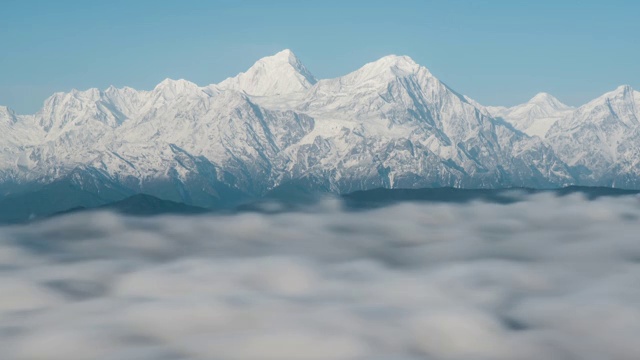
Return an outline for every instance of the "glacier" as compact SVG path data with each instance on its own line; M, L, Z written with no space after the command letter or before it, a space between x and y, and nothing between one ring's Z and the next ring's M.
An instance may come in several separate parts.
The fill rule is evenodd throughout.
M513 107L485 106L455 91L407 56L389 55L335 79L316 79L290 49L258 60L249 70L216 84L201 86L185 80L166 79L149 91L113 87L53 94L36 114L22 115L0 106L0 196L11 196L20 192L65 187L110 201L140 192L199 206L214 207L241 202L286 187L341 193L382 187L389 188L451 187L484 188L521 187L546 188L574 185L640 188L640 156L639 93L625 85L578 108L569 107L545 92L537 95L529 102Z

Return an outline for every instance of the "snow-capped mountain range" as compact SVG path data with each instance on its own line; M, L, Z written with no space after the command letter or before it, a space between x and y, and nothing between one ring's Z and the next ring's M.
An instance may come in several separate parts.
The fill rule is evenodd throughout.
M640 188L640 93L625 85L576 109L563 104L549 94L540 93L527 103L510 108L483 106L468 97L458 94L408 57L389 55L338 78L317 80L289 49L257 61L249 70L219 83L202 87L185 80L165 80L149 91L113 87L53 94L36 115L18 115L6 107L0 107L0 193L5 195L45 187L49 184L63 182L78 189L105 197L142 192L205 207L263 195L277 187L290 186L341 193L378 187L407 188L447 186L480 188L513 187L557 187L572 184Z

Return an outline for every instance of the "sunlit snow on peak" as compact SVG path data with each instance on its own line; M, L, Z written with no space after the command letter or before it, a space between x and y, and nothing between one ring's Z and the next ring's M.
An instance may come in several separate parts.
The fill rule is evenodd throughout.
M260 96L283 95L303 91L315 84L317 80L305 66L300 61L291 50L287 49L274 55L263 58L259 60L250 68L245 72L241 73L234 77L225 80L219 84L219 88L242 91L255 96Z

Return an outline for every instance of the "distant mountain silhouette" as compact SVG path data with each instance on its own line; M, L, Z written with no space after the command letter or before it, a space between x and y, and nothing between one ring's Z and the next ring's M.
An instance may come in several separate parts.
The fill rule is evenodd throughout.
M77 207L56 213L53 215L59 215L92 210L107 210L129 215L142 216L150 216L166 214L182 214L187 215L207 213L208 209L185 204L168 200L164 200L148 194L137 194L118 201L91 208L83 207Z
M95 191L88 191L81 189L70 182L66 181L58 181L33 190L10 195L0 198L0 223L15 223L37 218L45 217L52 214L69 209L76 208L94 208L111 202L115 200L119 200L131 195L116 189L103 189L99 192Z
M483 201L493 203L506 204L521 201L523 196L542 193L549 193L559 196L565 196L573 194L581 194L590 200L605 196L621 196L639 194L640 190L630 190L602 187L569 186L557 189L542 189L520 188L496 189L476 189L444 188L402 189L391 189L381 188L370 190L353 192L342 196L348 208L363 209L384 206L396 203L409 201L422 202L466 203L473 201Z
M165 214L175 214L190 215L216 211L273 213L295 211L310 206L324 198L335 196L322 191L319 187L314 191L298 184L288 184L281 188L276 188L265 197L238 206L225 209L209 209L158 198L147 194L136 194L128 197L115 190L104 192L106 198L120 197L119 201L110 201L69 185L58 183L54 185L49 185L35 191L10 196L0 199L0 223L19 223L34 219L39 219L84 211L105 210L136 216L149 216ZM473 201L482 201L491 203L506 204L521 201L528 195L543 193L548 193L558 196L581 194L591 200L606 196L619 196L640 194L640 190L630 190L602 187L589 187L571 186L565 188L546 190L526 188L491 189L429 188L417 189L391 189L381 188L350 193L339 196L347 210L363 210L386 206L402 202L467 203Z
M21 223L26 221L79 212L97 210L106 210L134 216L149 216L165 214L183 214L187 215L204 213L211 210L190 205L162 199L146 194L136 194L114 202L107 202L93 194L69 187L61 186L54 189L44 189L32 192L4 198L0 200L0 224Z
M113 210L124 214L145 216L143 215L177 214L201 214L209 211L208 209L168 200L164 200L147 194L137 194L122 200L108 204L99 207L99 209L104 209Z

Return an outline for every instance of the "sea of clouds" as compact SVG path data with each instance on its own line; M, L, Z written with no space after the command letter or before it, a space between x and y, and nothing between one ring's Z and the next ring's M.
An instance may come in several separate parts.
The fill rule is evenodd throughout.
M640 201L634 197L610 198L588 201L578 195L559 198L544 193L513 204L401 204L369 211L343 211L340 202L330 200L303 211L274 214L250 213L212 216L137 218L107 213L80 213L27 225L0 228L0 357L4 360L25 359L69 360L78 359L118 360L221 359L327 360L338 359L408 360L419 359L484 360L640 359Z

